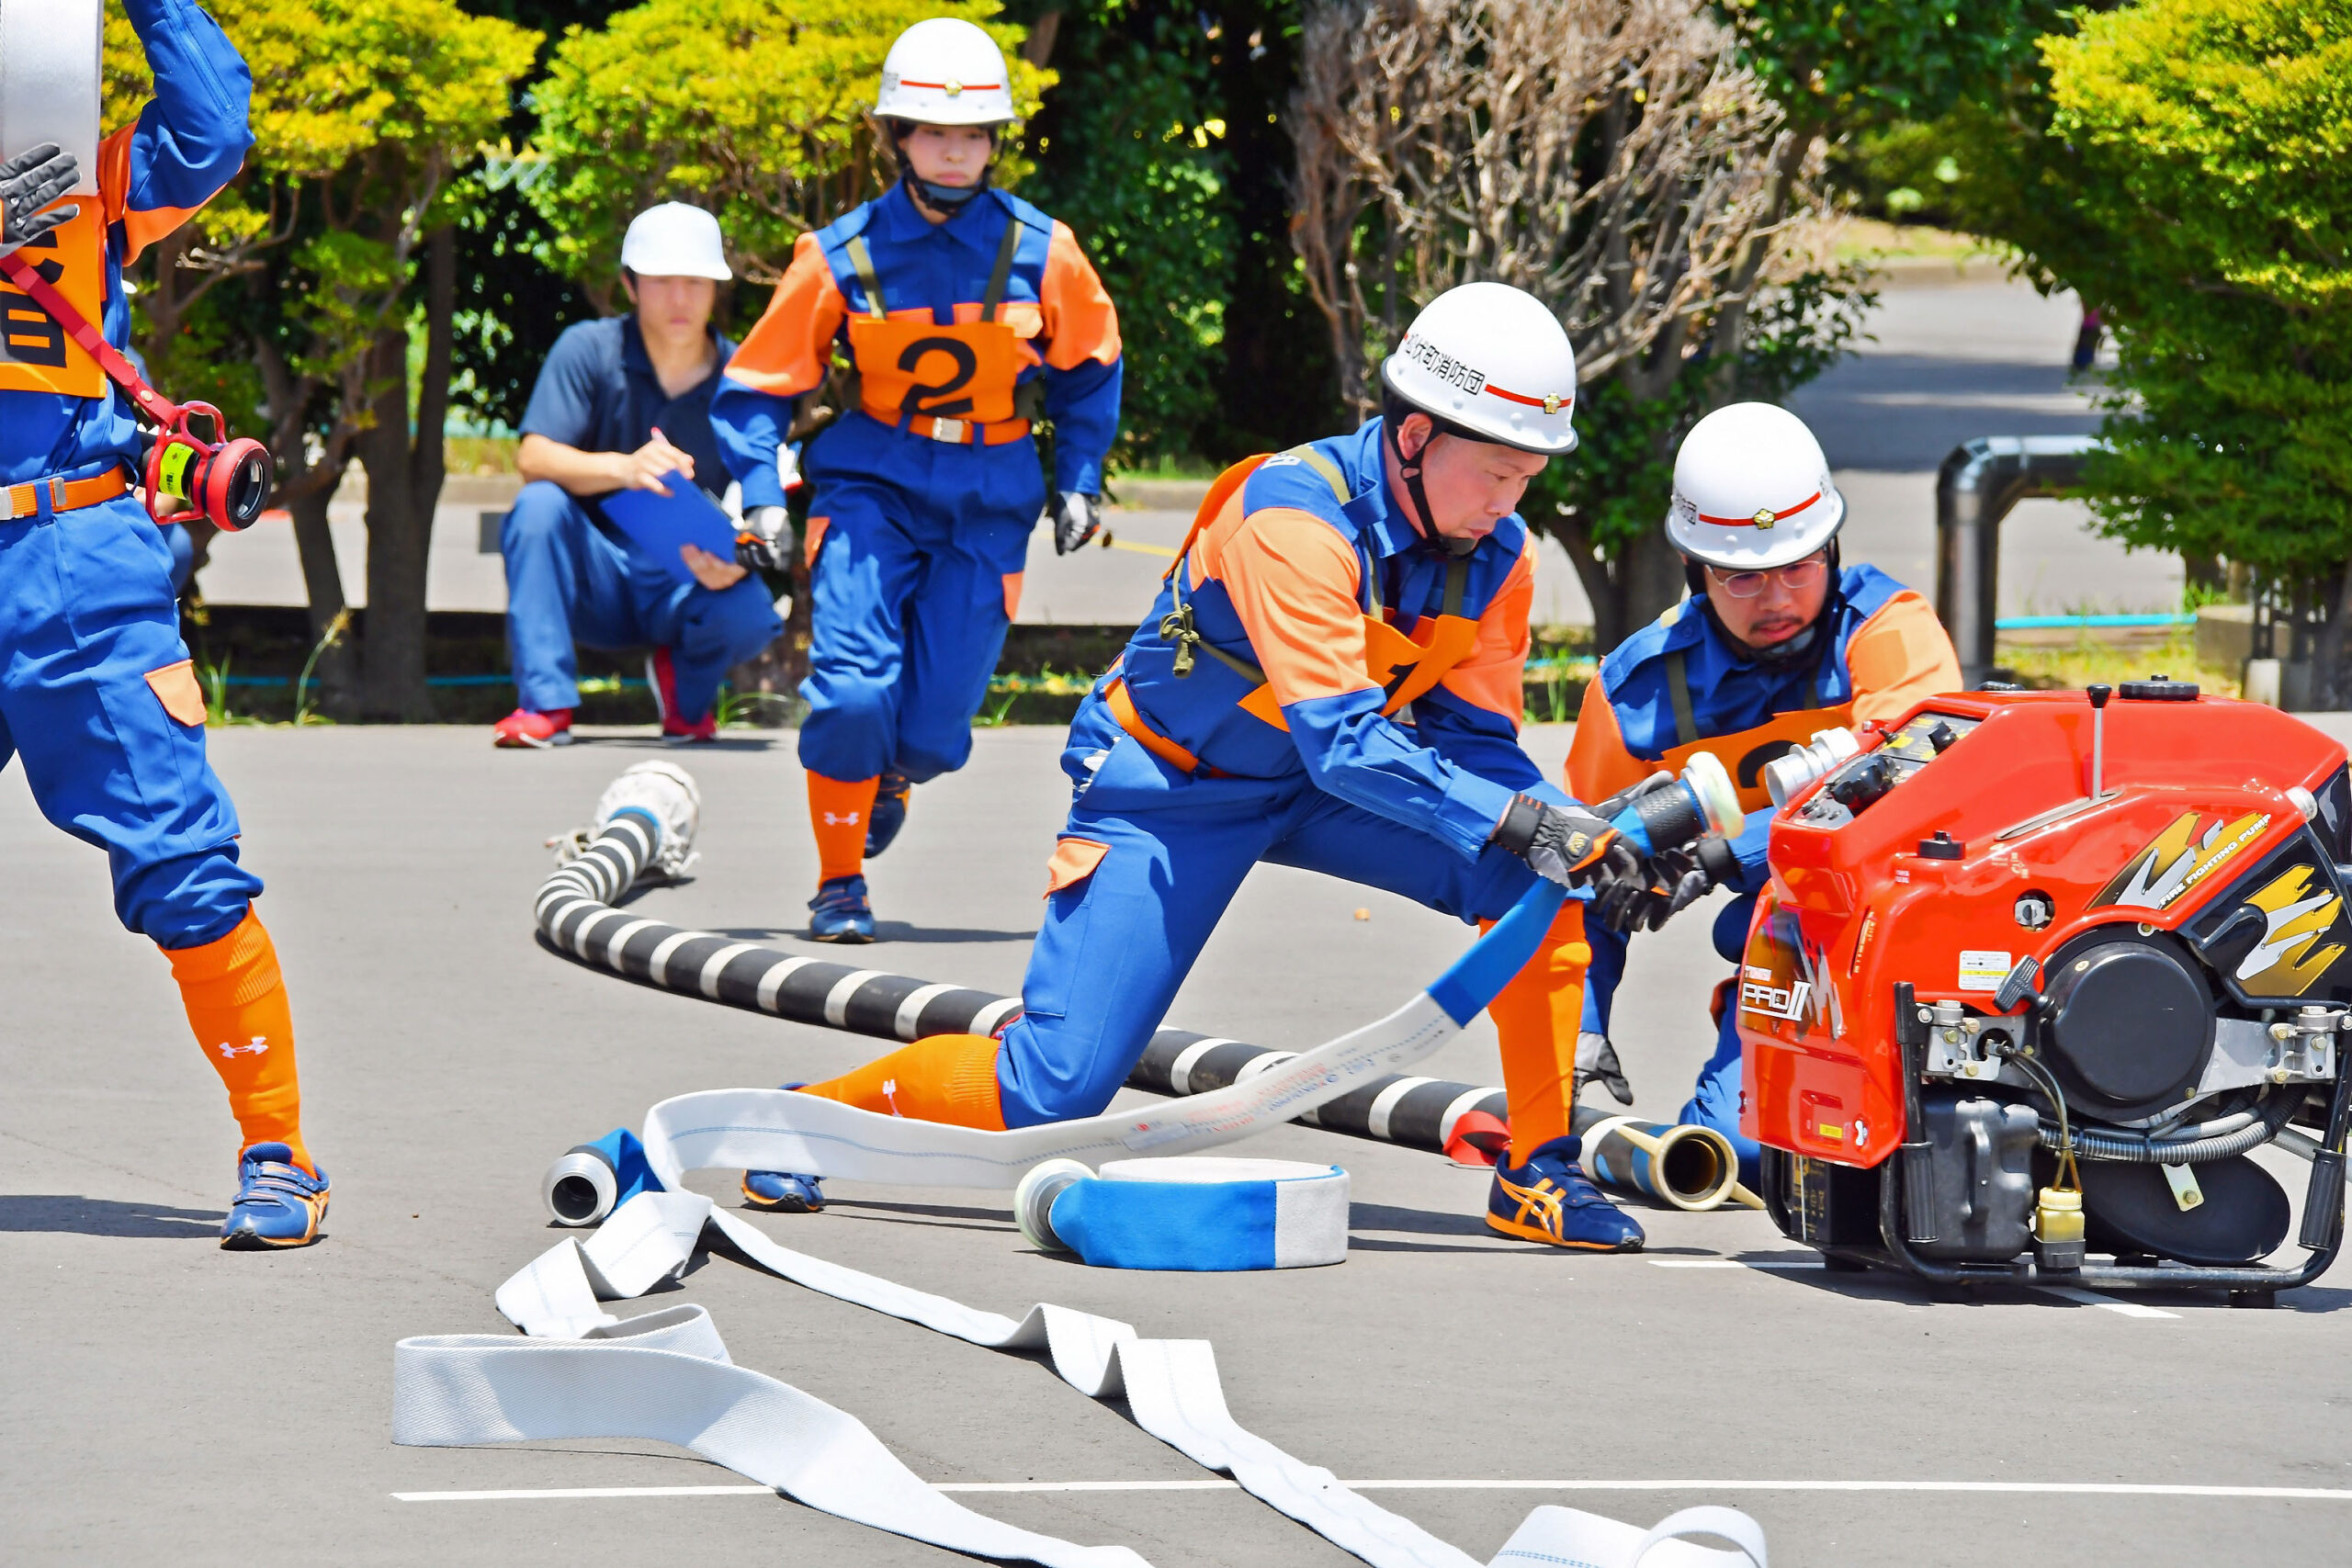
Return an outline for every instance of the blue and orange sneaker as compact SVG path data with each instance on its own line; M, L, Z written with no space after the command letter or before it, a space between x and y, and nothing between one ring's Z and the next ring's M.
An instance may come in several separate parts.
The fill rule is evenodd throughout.
M904 825L907 818L910 782L905 774L894 771L885 773L880 776L874 803L870 810L864 854L869 859L877 857L887 850Z
M766 1212L787 1213L818 1213L824 1208L824 1200L819 1177L775 1171L746 1170L741 1178L741 1190L747 1206ZM779 1084L780 1089L790 1090L805 1088L806 1079Z
M808 906L811 912L808 934L813 941L843 943L865 943L874 941L875 924L868 899L866 883L861 874L825 880Z
M1645 1239L1640 1224L1604 1197L1577 1166L1581 1140L1573 1135L1553 1139L1535 1149L1521 1166L1498 1165L1494 1172L1487 1217L1487 1227L1506 1235L1577 1249L1611 1252L1641 1250Z
M740 1187L747 1206L767 1212L802 1213L819 1213L824 1208L824 1198L819 1178L793 1173L768 1171L745 1171Z
M224 1223L220 1246L227 1250L254 1250L302 1247L315 1240L329 1206L329 1182L323 1171L314 1177L293 1162L291 1149L285 1143L272 1142L253 1145L241 1156L239 1190Z

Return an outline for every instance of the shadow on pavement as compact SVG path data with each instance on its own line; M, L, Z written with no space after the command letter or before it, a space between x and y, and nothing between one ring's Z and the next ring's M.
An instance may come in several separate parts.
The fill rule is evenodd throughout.
M74 1195L0 1194L0 1232L45 1232L140 1238L188 1237L217 1241L225 1217L224 1212L185 1210L159 1204L130 1202Z

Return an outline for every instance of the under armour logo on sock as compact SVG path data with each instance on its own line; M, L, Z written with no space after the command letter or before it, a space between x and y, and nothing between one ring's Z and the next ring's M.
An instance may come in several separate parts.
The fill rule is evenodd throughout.
M269 1047L266 1036L254 1036L249 1044L240 1046L223 1042L216 1047L224 1060L232 1060L239 1055L256 1055L266 1053Z
M895 1105L895 1094L897 1087L895 1078L885 1079L881 1087L887 1102L890 1107L892 1116L903 1115Z
M852 812L845 815L838 816L829 811L822 814L822 819L828 826L857 826L861 813Z

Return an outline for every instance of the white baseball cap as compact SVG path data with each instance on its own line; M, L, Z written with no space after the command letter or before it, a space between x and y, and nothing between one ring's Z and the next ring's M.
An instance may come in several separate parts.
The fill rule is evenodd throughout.
M717 218L706 210L684 203L667 202L647 209L633 219L625 235L621 255L622 266L641 276L694 276L726 282L733 276L725 258L721 231Z

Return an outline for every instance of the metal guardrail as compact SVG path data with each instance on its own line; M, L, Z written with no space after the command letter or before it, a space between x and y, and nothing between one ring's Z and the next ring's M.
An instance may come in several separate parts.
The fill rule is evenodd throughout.
M2000 524L2018 502L2029 496L2054 494L2079 480L2086 456L2100 445L2093 436L1979 437L1956 447L1939 467L1936 491L1939 546L1936 610L1956 647L1964 684L1973 689L1991 675L1995 661Z

